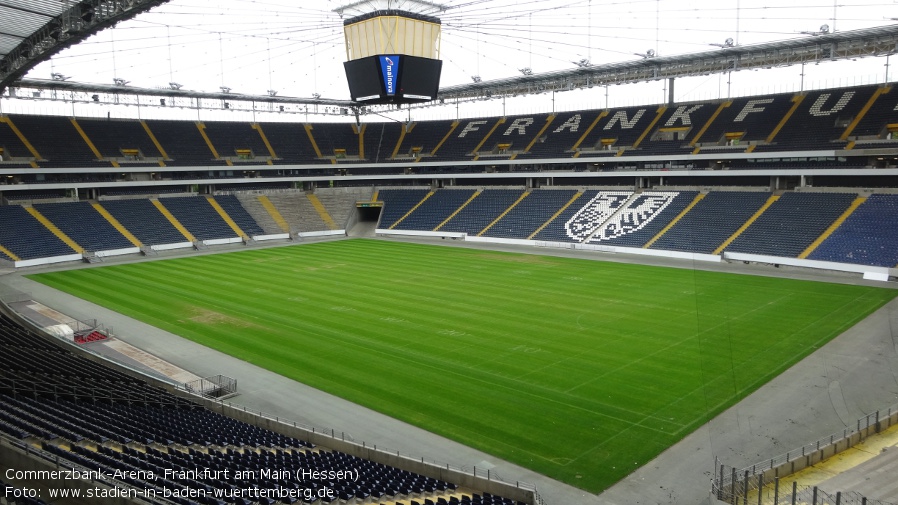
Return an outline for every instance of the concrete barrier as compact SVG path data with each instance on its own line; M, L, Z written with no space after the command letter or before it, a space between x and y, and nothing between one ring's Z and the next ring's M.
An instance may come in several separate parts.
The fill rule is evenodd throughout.
M724 251L723 259L730 261L742 261L809 268L813 269L835 271L864 274L865 278L870 278L874 280L888 280L889 276L898 276L898 269L892 268L853 264L802 259L743 253L739 253Z
M322 230L324 231L301 232L297 234L298 237L303 238L319 237L332 236L346 236L346 230Z
M150 246L150 249L154 251L161 251L177 249L186 248L193 248L193 242L178 242L180 243L159 244Z
M83 258L81 254L72 254L68 255L65 255L49 257L15 261L14 264L15 268L25 267L45 265L73 261L82 261Z
M404 236L421 237L444 238L451 238L456 239L461 238L468 239L466 233L455 232L429 231L407 230L401 230L381 229L379 228L375 230L375 234L386 236Z
M100 251L96 251L96 256L101 257L105 257L140 253L140 247L133 247L131 248L126 248Z

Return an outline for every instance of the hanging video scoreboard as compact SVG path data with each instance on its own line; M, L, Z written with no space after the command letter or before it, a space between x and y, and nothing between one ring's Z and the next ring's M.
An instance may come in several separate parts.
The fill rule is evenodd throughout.
M347 60L344 64L351 97L355 101L374 104L392 103L401 104L434 100L438 92L442 61L438 59L440 35L440 19L397 10L377 11L350 19L344 22L347 51Z

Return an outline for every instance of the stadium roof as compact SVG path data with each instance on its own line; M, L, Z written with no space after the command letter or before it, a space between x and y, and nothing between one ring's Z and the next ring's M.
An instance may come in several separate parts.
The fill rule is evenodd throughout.
M370 7L397 8L441 17L443 29L443 70L439 100L415 106L434 108L419 115L440 113L451 101L455 116L476 113L487 99L500 97L502 115L507 97L510 109L550 106L556 110L555 93L540 93L581 89L585 92L559 95L558 108L583 107L583 100L602 100L585 89L604 86L604 105L608 107L608 85L648 82L640 97L655 80L668 101L674 92L667 79L692 76L676 85L679 95L731 96L730 86L766 86L775 79L801 80L801 90L846 75L889 81L889 60L883 65L871 57L843 70L853 59L894 54L898 45L898 25L880 26L890 20L891 0L849 0L834 7L798 2L785 5L769 0L748 0L735 8L701 0L685 5L678 2L620 2L616 0L444 0L438 4L421 0L362 0L334 9L332 4L226 1L213 5L197 0L0 0L0 94L10 91L4 98L33 100L32 105L56 99L99 104L173 104L164 97L193 100L191 107L199 108L199 98L232 110L242 110L234 101L266 105L284 111L279 104L328 105L338 111L356 105L348 99L343 66L343 18ZM800 64L802 73L767 72L764 81L743 70L783 69ZM814 19L826 21L819 31L797 31ZM369 112L398 116L402 113L387 107L371 106ZM625 100L631 86L621 86L612 99ZM117 28L83 43L77 43L113 24ZM836 66L803 64L841 61ZM722 80L703 77L723 74Z
M579 68L538 74L521 75L503 79L471 83L440 88L439 97L444 99L481 98L551 91L563 91L580 88L723 73L734 71L757 69L871 56L882 56L894 54L898 48L898 24L881 27L823 34L812 37L741 46L725 46L718 50L656 58L649 54L641 60L593 66L585 65Z
M25 74L29 69L63 49L72 45L103 29L168 1L163 0L0 0L0 91L6 88L9 83Z

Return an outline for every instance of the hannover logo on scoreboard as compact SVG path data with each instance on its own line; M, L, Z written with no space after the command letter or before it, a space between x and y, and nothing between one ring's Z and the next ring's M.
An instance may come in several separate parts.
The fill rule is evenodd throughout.
M387 96L394 96L396 92L397 78L399 69L400 57L397 55L383 55L379 57L381 66L382 76Z

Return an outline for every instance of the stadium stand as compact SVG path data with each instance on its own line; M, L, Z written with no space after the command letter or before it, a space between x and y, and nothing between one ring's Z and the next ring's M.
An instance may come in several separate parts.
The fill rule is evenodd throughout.
M653 249L689 252L710 254L728 238L758 210L771 195L765 192L726 191L711 191L661 237L649 247Z
M796 95L794 114L787 114L782 118L781 127L771 144L758 146L757 152L782 150L788 146L788 150L843 149L847 142L838 140L852 120L862 112L866 103L874 94L877 89L874 85L847 90L833 90L809 92L805 95Z
M219 195L214 197L214 200L244 233L248 236L261 235L265 233L263 229L247 211L235 195Z
M79 118L77 122L90 140L105 159L116 159L120 162L127 162L129 166L159 166L158 162L164 159L140 121L123 120Z
M476 159L475 152L483 145L505 124L506 118L497 118L481 118L461 121L455 129L449 126L451 132L445 142L440 148L437 153L440 161L446 160L459 161Z
M484 190L462 210L441 227L441 231L461 232L473 235L478 235L520 199L526 195L522 189L501 189L491 188Z
M76 130L70 118L55 116L10 115L17 127L46 161L39 161L40 167L82 167L111 166L107 163L99 163L97 157Z
M436 191L433 196L427 199L404 219L392 227L396 229L430 231L436 228L475 194L475 189L441 189Z
M536 136L530 141L536 140L526 154L528 158L550 157L562 155L570 156L569 152L577 149L592 150L602 150L601 140L588 144L579 140L584 139L594 128L601 118L605 117L606 111L581 111L572 113L560 113L554 116L552 123L539 135L538 130L533 132ZM538 128L543 128L536 120L533 125Z
M585 241L589 243L600 243L604 245L615 245L631 247L642 247L676 217L694 200L698 193L694 191L677 192L673 191L647 191L635 195L621 208L605 222Z
M131 248L137 246L132 243L108 221L88 202L70 202L62 203L34 204L34 208L46 217L63 232L86 250L91 251L100 251Z
M567 189L544 189L533 191L517 205L513 208L482 235L493 237L521 239L526 239L549 219L568 202L578 191Z
M414 158L421 157L425 161L430 161L432 156L438 155L443 139L456 132L459 122L455 121L421 121L408 124L410 129L403 138L398 150L394 147L397 154L394 160L405 161L410 157ZM433 154L436 149L437 154Z
M364 150L362 160L372 163L380 163L388 161L395 146L396 141L399 137L402 124L389 122L384 122L380 123L374 123L362 124L363 132L363 146Z
M221 158L227 159L234 163L247 162L256 164L265 162L273 157L270 153L257 129L248 123L226 122L203 122L204 131Z
M898 195L883 195L873 194L862 204L817 248L807 257L812 260L831 261L888 267L898 267Z
M287 233L291 230L281 214L275 209L266 195L261 195L240 193L235 196L244 209L261 228L265 234L274 234ZM271 206L273 213L267 208L266 204Z
M534 237L537 240L560 242L581 242L597 230L599 226L618 210L632 195L632 191L606 191L588 190Z
M291 123L268 123L263 125L265 134L277 155L278 159L273 162L277 164L322 163L330 163L330 161L317 158L303 124Z
M180 233L148 199L125 199L123 200L105 200L99 203L107 211L141 242L146 246L179 243L189 240L184 235Z
M0 244L5 248L23 260L77 254L74 250L56 236L20 205L0 206L0 222L5 223L0 228Z
M119 481L139 489L153 489L162 497L165 488L177 503L195 503L177 498L186 489L202 490L199 503L275 503L263 497L244 500L239 493L219 500L213 496L214 490L260 489L279 490L330 487L336 496L321 501L388 500L410 499L409 503L456 503L516 505L513 500L489 494L459 494L455 484L325 448L223 416L137 379L50 343L0 313L0 356L13 363L0 371L0 432L15 440L28 440L53 456L111 476L116 471L134 471ZM358 470L358 479L335 479L324 481L303 478L297 469L325 472ZM234 473L196 473L197 468L249 471L244 478L236 478ZM284 470L275 476L262 475L261 469ZM165 478L141 478L151 472Z
M338 162L347 161L359 161L359 146L358 137L353 129L355 125L351 125L347 123L317 123L310 132L314 137L316 143L321 152L321 156Z
M160 203L198 240L208 240L234 238L240 236L218 213L206 197L198 196L194 197L173 197L161 199Z
M210 166L225 167L226 163L222 160L217 158L204 139L196 122L178 121L146 120L147 127L154 135L168 156L167 166Z
M731 243L724 248L728 251L787 257L797 257L816 239L846 210L857 195L841 193L808 193L788 192L776 201Z
M57 200L62 199L71 200L67 198L65 190L43 190L39 191L11 191L4 193L4 197L8 202L12 203L14 202L25 203L44 200Z
M396 123L265 123L109 120L18 115L8 116L45 160L38 163L47 167L105 166L118 160L138 165L143 157L156 162L165 157L149 136L152 132L167 157L166 166L227 166L234 163L277 164L336 164L361 161L380 162L416 160L450 162L484 159L539 159L579 157L614 162L633 156L714 152L765 152L852 149L856 142L865 145L891 142L887 125L896 123L892 111L898 99L884 87L869 85L849 88L675 104L668 106L634 106L625 108L455 120L413 121L407 125ZM31 152L7 124L0 121L0 140L15 157L34 158ZM138 150L141 155L131 161L123 150ZM85 134L86 139L77 131L76 123ZM100 156L92 151L90 140Z
M30 167L35 155L15 132L12 119L0 115L0 149L3 149L0 153L0 168L19 168Z
M9 488L18 490L21 496L16 496L16 492L10 490L8 494L4 493L6 496L0 498L0 503L3 503L11 505L46 505L46 502L37 498L25 496L20 487L7 483L0 479L0 488L5 490ZM3 431L3 424L0 420L0 431Z
M428 195L429 191L425 189L379 189L378 198L384 203L379 222L379 228L390 228L406 215Z

